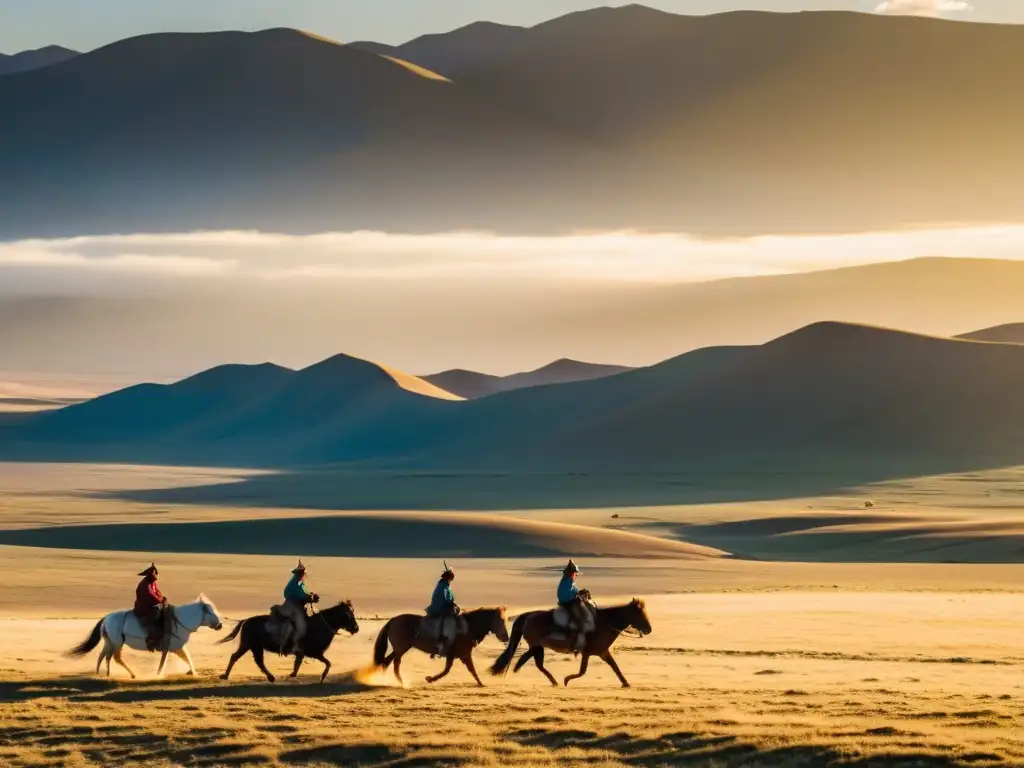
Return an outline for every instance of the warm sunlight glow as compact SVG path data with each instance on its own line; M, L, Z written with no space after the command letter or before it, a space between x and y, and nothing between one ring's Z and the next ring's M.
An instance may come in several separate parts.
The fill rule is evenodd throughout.
M0 243L0 292L15 292L31 283L37 291L68 272L103 271L108 277L153 275L244 280L417 279L430 278L485 279L512 276L522 279L640 283L668 283L797 272L931 256L1012 259L1024 258L1024 225L993 225L978 227L951 227L840 235L770 236L737 239L701 239L685 234L651 234L635 232L592 233L560 237L514 237L475 232L410 235L375 232L336 232L302 236L249 231L119 235Z

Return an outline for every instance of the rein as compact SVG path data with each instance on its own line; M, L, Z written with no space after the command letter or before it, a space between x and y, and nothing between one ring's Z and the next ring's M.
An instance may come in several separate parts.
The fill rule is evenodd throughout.
M332 635L337 635L341 627L335 628L330 624L325 617L323 612L319 611L314 611L312 615L314 617L318 617L332 633Z
M629 621L621 627L617 627L609 621L608 621L606 625L610 629L617 633L619 635L624 635L628 637L639 638L644 637L644 634L634 627ZM604 609L609 612L619 610L616 608Z
M178 618L177 611L173 606L170 606L166 609L170 611L172 620L175 625L184 629L190 634L196 633L203 624L203 619L201 615L199 623L195 628L190 628L186 625ZM203 610L204 615L208 608L204 603Z

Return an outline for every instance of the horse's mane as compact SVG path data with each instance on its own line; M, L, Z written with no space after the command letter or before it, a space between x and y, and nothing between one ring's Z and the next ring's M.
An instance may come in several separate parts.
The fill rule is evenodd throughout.
M635 597L628 603L617 605L598 608L601 610L611 610L631 608L638 608L644 612L646 609L646 605L643 599Z
M507 606L491 606L489 607L481 607L471 610L463 611L463 613L493 612L497 612L502 619L507 618Z
M348 609L353 609L353 603L351 599L345 599L338 601L336 605L332 606L332 608L336 608L344 606L350 608Z
M194 604L198 604L202 603L207 605L211 609L215 615L219 617L220 615L219 611L216 606L204 593L200 593L194 602Z

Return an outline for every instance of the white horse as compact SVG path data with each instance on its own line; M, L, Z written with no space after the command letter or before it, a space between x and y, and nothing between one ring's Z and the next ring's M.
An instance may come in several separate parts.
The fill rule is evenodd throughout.
M97 662L96 673L100 672L101 665L106 661L106 674L110 676L110 663L112 659L125 669L134 680L135 675L122 658L122 650L125 645L135 650L147 651L147 633L132 610L124 610L110 613L97 622L88 638L67 654L72 657L81 657L93 650L103 639L104 645ZM195 675L195 668L187 647L191 635L203 626L219 631L222 627L222 621L215 605L202 594L192 603L173 607L173 616L169 621L169 629L157 674L162 674L168 651L188 663L189 675Z

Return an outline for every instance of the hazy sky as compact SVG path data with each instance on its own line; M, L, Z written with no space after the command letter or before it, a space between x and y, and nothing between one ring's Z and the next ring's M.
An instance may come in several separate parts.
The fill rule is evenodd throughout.
M110 236L0 243L0 383L6 371L98 374L145 378L184 375L222 362L272 362L304 366L338 352L379 360L419 374L460 366L504 373L535 367L564 356L603 362L646 364L707 344L760 342L820 319L855 320L935 333L960 332L1021 319L1024 285L1016 268L974 285L962 274L929 284L918 272L878 285L874 276L837 294L810 285L803 291L768 289L752 297L734 281L701 284L685 282L720 277L770 274L934 255L1020 259L1024 254L1024 225L837 235L709 240L682 235L611 234L549 238L460 233L417 236L364 232L295 236L239 232Z
M55 43L84 51L133 35L161 31L205 31L223 29L254 30L282 26L306 29L342 41L369 39L396 44L425 33L446 31L480 19L526 26L576 10L602 5L626 5L620 0L397 0L125 0L0 0L0 51L11 52ZM983 21L1024 23L1024 0L899 0L650 0L644 4L679 13L701 14L740 9L787 11L812 10L842 10L922 13Z

